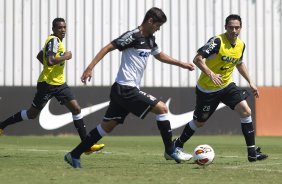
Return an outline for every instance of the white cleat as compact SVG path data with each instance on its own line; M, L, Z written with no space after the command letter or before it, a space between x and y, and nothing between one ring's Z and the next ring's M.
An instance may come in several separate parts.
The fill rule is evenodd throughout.
M178 163L179 163L191 160L194 157L191 154L185 153L183 149L178 147L176 147L173 153L169 155L169 154L165 152L164 155L165 159L168 160L174 160Z

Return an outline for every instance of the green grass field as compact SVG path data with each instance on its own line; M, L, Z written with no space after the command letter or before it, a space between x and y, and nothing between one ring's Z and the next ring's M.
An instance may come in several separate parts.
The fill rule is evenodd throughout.
M274 184L282 183L282 163L281 159L282 144L281 137L257 137L257 144L261 146L263 151L269 154L269 159L260 162L250 163L247 161L244 140L242 136L194 136L190 142L185 146L186 152L191 152L196 145L205 143L209 144L214 148L216 155L214 163L208 167L204 168L190 162L179 164L173 161L166 161L163 157L163 148L160 137L156 136L142 137L130 137L126 136L122 137L113 136L105 137L102 142L107 145L102 152L93 154L88 156L82 155L82 169L73 169L63 161L64 154L78 144L79 139L78 136L2 136L0 139L0 184L6 184L23 183L30 184L76 183L115 184L145 184L147 183L158 184L178 183L225 184L261 183Z

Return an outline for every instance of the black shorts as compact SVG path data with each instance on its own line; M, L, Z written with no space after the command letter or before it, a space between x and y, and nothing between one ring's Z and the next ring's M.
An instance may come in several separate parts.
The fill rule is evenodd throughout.
M110 99L110 103L108 108L104 117L104 121L116 120L116 121L121 124L125 121L124 120L129 113L132 113L142 119L144 119L147 114L159 101L159 100L154 97L153 96L142 91L136 87L127 86L125 85L121 85L117 83L114 83L111 88Z
M37 91L33 100L32 106L36 108L37 109L42 110L46 104L51 98L55 97L62 105L65 104L65 103L75 99L75 98L74 94L66 83L65 83L61 85L51 85L45 82L38 82L37 85Z
M206 93L201 91L196 87L196 105L194 113L194 120L196 119L201 122L206 122L209 118L214 112L218 106L220 102L221 102L228 106L233 110L237 104L244 100L249 96L249 92L246 90L242 89L235 85L235 83L230 83L228 86L223 89L219 91L210 93Z

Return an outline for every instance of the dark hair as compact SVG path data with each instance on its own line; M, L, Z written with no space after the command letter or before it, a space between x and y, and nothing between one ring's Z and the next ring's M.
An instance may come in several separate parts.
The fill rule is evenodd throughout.
M148 19L152 18L154 23L157 22L161 23L165 23L167 20L167 18L164 12L160 9L156 7L154 7L152 8L146 12L143 22L144 24Z
M230 20L236 20L240 21L240 25L242 28L242 21L240 16L236 14L232 14L228 16L225 21L225 25L227 26Z
M55 18L52 23L52 26L53 28L57 26L55 25L59 22L64 22L66 21L62 18Z

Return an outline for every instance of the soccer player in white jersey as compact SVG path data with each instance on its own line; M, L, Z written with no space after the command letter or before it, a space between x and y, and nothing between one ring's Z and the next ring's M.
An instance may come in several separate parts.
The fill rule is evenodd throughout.
M140 90L140 84L149 56L152 55L158 60L165 63L178 66L191 71L194 70L194 65L189 63L177 60L169 56L162 52L156 43L153 35L167 20L166 16L161 9L154 7L147 12L141 25L135 29L125 33L101 49L88 66L81 77L82 82L85 83L91 79L93 69L100 60L108 53L116 49L122 52L121 64L115 81L111 88L110 99L110 103L102 122L88 134L86 139L85 139L75 148L70 152L65 155L65 161L69 163L73 168L81 168L80 159L81 154L91 146L100 140L104 136L112 131L118 124L122 124L129 113L132 113L142 119L150 112L156 114L156 121L162 137L165 148L165 157L173 159L179 163L182 161L190 160L192 155L183 153L180 149L175 148L172 141L172 134L168 114L168 109L165 104L153 96Z

